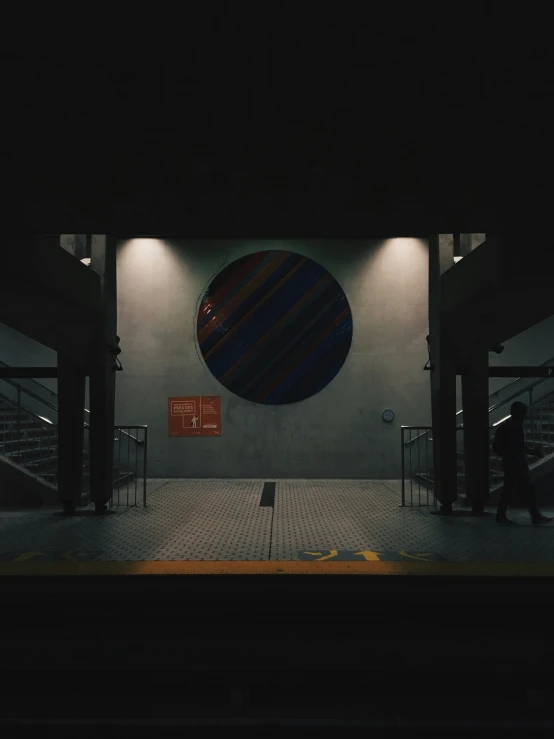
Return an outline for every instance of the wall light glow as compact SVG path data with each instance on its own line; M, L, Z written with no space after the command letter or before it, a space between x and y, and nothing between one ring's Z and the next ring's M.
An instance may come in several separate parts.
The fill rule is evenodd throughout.
M424 247L424 243L419 239L408 237L401 237L397 238L393 238L385 240L383 244L384 248L391 249L409 249L420 248Z
M163 248L165 245L162 240L154 238L136 238L126 242L126 248L133 249L134 252L143 253L149 253L153 250Z
M184 250L179 248L172 242L156 238L135 238L119 243L117 252L118 274L118 282L121 287L121 295L125 295L127 300L131 301L149 296L150 300L156 293L161 301L163 296L182 286L184 277L188 281L187 276L190 269L188 265Z
M168 246L164 241L156 238L135 238L125 242L120 245L120 250L118 254L118 259L124 263L128 263L136 269L150 269L150 265L159 263L160 259L165 263L169 251Z
M384 241L379 252L381 259L385 259L390 264L406 267L412 259L416 262L420 261L423 252L427 253L427 244L420 239L412 238L392 238Z

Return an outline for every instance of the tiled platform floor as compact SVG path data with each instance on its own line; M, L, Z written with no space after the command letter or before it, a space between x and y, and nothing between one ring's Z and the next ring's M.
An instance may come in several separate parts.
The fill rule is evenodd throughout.
M50 561L110 561L121 562L198 560L215 561L265 561L272 560L450 562L554 563L554 525L533 528L525 511L513 511L511 517L521 525L504 527L496 524L492 515L484 518L444 518L431 515L432 508L401 508L400 481L326 480L277 480L274 507L259 507L264 480L148 480L148 507L115 508L116 514L100 517L59 517L52 508L33 511L0 511L0 562Z

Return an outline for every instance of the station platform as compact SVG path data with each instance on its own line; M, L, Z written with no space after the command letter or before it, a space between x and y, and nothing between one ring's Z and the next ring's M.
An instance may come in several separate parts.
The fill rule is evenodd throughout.
M106 516L93 516L92 506L70 517L60 515L59 509L0 510L0 575L386 575L463 575L554 576L554 525L533 527L526 510L513 510L510 516L519 526L496 525L493 509L477 519L458 506L454 517L437 516L434 507L402 507L400 480L269 480L176 479L147 481L147 506L114 506Z

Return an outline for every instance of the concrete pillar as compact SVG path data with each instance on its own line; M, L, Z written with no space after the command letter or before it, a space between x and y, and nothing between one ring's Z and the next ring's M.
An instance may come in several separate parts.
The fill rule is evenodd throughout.
M85 369L79 366L68 356L58 353L58 491L60 500L66 512L73 512L81 499L84 435L85 379Z
M471 252L472 246L472 234L460 234L460 256L463 257L467 256Z
M488 351L481 349L465 360L462 370L462 401L463 407L464 447L466 485L468 498L471 502L474 513L482 513L489 494L489 478L490 454L488 400L489 392L488 359Z
M91 498L98 510L103 510L112 495L113 477L115 405L115 362L109 346L116 346L117 316L116 268L116 243L113 237L93 236L91 246L91 268L101 276L102 302L102 321L90 363L90 381L89 385L90 403L91 493Z
M453 255L454 257L458 257L462 256L460 250L461 234L453 234Z
M451 511L452 503L457 499L457 455L456 432L456 367L452 348L442 325L441 306L441 275L454 264L453 239L440 239L438 235L432 235L429 240L429 316L431 396L433 437L433 458L435 494L445 512Z

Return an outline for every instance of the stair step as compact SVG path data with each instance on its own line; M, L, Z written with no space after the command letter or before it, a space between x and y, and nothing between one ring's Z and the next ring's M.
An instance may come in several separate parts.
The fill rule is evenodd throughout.
M32 431L48 430L49 433L52 433L52 429L56 427L45 422L23 421L19 424L15 423L9 423L3 422L0 418L0 438L5 434L17 434L19 429L21 431L27 430Z
M15 463L25 467L28 467L38 461L46 459L58 459L57 446L54 446L49 448L45 447L40 449L30 450L26 452L18 453L20 452L4 453L5 456ZM88 452L84 451L83 454L83 459L88 461L89 457Z
M0 414L0 429L6 426L13 427L35 425L39 427L48 426L52 428L57 428L57 424L50 421L32 416L23 415L19 417L15 414L12 416L8 416Z
M57 436L45 436L41 437L34 436L20 439L14 439L2 442L0 442L0 453L9 453L9 450L20 451L18 450L25 451L31 449L36 449L44 447L48 447L57 446L58 442Z
M6 457L17 464L26 466L37 459L57 457L57 444L50 447L43 447L36 449L30 449L26 451L20 451L4 453Z
M6 404L0 407L0 417L4 415L13 415L30 416L34 412L29 411L22 407L20 408L16 405Z
M129 474L119 478L114 479L113 483L113 487L117 489L121 488L129 482L133 482L135 480L135 476L133 473L129 473Z
M119 489L128 483L126 481L134 482L135 478L134 474L130 474L129 476L118 478L115 474L112 483L114 489ZM57 485L58 481L57 473L45 471L45 472L36 474L42 478L54 485ZM82 478L82 490L86 491L90 490L90 477L83 475Z
M57 470L58 462L58 456L38 460L34 462L29 462L23 465L21 465L33 473L37 474L36 470L41 469L45 471L48 471L53 469Z

